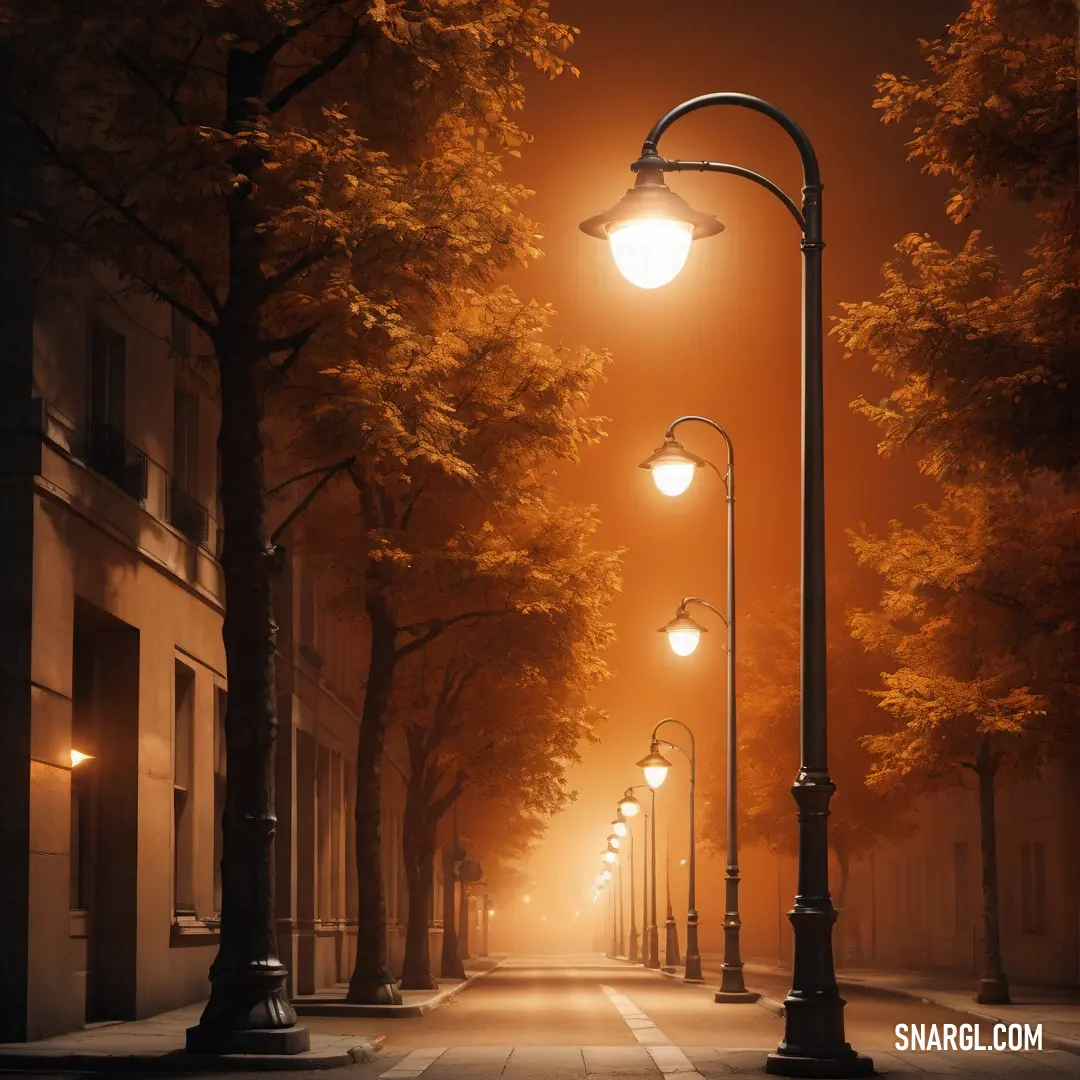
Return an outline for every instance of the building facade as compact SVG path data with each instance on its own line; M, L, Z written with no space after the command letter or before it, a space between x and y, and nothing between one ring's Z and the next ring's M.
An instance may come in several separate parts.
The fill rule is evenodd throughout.
M5 869L0 892L0 1041L33 1039L78 1029L88 1022L140 1018L205 998L219 935L221 820L225 786L223 723L228 691L222 636L221 515L216 511L218 414L214 386L188 326L151 301L116 303L117 283L104 271L51 273L30 287L29 256L7 228L0 269L6 289L0 304L0 519L0 620L4 647L0 652L0 865ZM353 860L355 761L364 659L363 632L330 611L316 567L295 556L276 586L278 641L277 904L279 950L295 995L348 979L355 951L356 874ZM384 770L384 866L392 967L401 970L406 900L400 853L404 786L395 768Z
M831 892L840 912L833 944L837 967L939 970L980 976L984 946L983 896L978 793L975 776L966 771L953 782L921 797L915 804L911 830L894 844L880 843L874 852L851 863L846 891L841 905L839 869L834 860L830 875ZM998 886L1002 954L1007 978L1015 985L1080 985L1080 871L1073 855L1080 840L1080 795L1075 784L1076 760L1060 759L1050 762L1039 779L998 778L996 798ZM743 955L790 966L792 939L787 914L796 891L796 863L756 849L741 852L743 934ZM703 950L719 951L722 947L715 910L703 925ZM722 857L705 864L705 893L721 888Z

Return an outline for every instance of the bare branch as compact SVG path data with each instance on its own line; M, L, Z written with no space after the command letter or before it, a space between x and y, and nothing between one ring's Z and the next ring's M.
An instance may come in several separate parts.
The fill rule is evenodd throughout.
M171 99L157 84L149 75L138 67L133 60L122 51L117 52L121 65L133 78L136 83L142 85L150 90L152 94L172 117L178 125L184 125L185 121L175 100Z
M268 489L267 495L272 496L285 488L303 480L333 470L340 470L349 466L355 459L355 454L329 466L319 466L299 474Z
M348 37L344 39L340 45L316 64L309 68L287 85L270 99L267 104L267 111L272 115L278 113L297 95L337 68L353 51L362 38L360 20L354 20Z
M269 64L280 50L285 45L303 32L309 29L325 16L341 6L344 0L328 0L328 2L319 7L306 19L298 20L290 25L263 44L254 54L255 60L264 64Z
M412 516L414 510L426 486L426 483L420 485L406 501L406 505L400 519L399 526L402 531L406 531Z
M457 623L467 619L476 619L502 616L508 614L509 608L499 610L483 610L460 613L446 620L439 619L427 620L403 626L397 628L397 632L416 633L423 627L428 627L427 631L420 637L396 650L399 658L404 656L439 636L444 630Z
M310 248L284 268L266 279L263 285L262 292L264 299L271 297L288 282L327 257L333 252L334 245L332 241L327 241Z
M274 531L270 538L271 543L276 544L278 539L285 531L311 504L320 492L329 482L333 477L346 468L352 463L353 458L349 458L327 469L320 480L297 505Z
M106 192L103 187L73 160L67 157L48 134L22 111L15 113L30 132L46 149L58 165L72 174L90 191L135 229L181 265L199 286L217 316L221 317L223 309L215 290L211 287L197 263L176 243L162 236L153 229L130 207L124 204L121 199ZM195 319L202 329L207 326L204 320Z
M290 352L306 344L321 324L317 323L295 333L281 338L265 340L259 344L259 353L266 358L278 352Z

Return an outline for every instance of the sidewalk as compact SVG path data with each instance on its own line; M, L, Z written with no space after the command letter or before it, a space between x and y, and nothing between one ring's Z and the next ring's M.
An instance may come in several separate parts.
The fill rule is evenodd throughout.
M936 1005L982 1021L1042 1025L1044 1048L1080 1054L1080 990L1064 986L1042 987L1010 985L1011 1005L982 1005L973 1000L979 977L942 971L855 969L839 969L837 981L842 993L846 987ZM746 962L744 966L748 988L767 991L760 1004L782 1010L783 989L790 985L791 970L772 964ZM705 983L711 987L720 984L719 957L702 957ZM685 969L680 966L667 977L681 978Z
M366 1017L399 1018L418 1017L438 1008L470 986L474 981L485 976L506 962L506 958L475 958L466 963L466 979L460 980L437 978L438 988L434 990L401 991L402 1005L359 1005L346 1003L347 984L342 983L310 995L299 995L291 1001L298 1016L339 1017Z
M373 1061L379 1055L384 1035L373 1038L355 1034L310 1034L310 1051L294 1055L231 1055L187 1054L185 1047L187 1028L196 1024L204 1007L203 1001L139 1021L94 1024L84 1030L27 1043L0 1044L0 1069L25 1071L191 1072L320 1070ZM303 995L293 1003L299 1016L345 1017L383 1017L420 1016L444 1004L481 977L502 964L505 960L470 961L465 980L442 980L437 991L404 991L402 1006L357 1006L344 1004L345 985L317 995Z

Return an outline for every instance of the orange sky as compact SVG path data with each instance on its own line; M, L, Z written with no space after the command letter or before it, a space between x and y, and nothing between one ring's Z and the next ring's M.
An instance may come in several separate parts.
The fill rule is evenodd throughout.
M606 827L623 786L642 780L633 763L647 751L649 730L666 715L692 725L702 745L723 731L724 665L719 621L692 659L677 660L656 631L687 593L724 605L725 560L723 487L713 473L700 473L688 496L675 500L662 497L636 465L661 442L667 423L684 412L705 413L724 425L734 440L738 470L738 595L741 611L771 586L797 583L799 570L800 356L801 270L797 228L775 197L738 177L681 174L670 178L674 190L727 225L722 236L695 244L687 267L673 284L649 293L620 278L605 245L577 231L579 220L615 202L632 181L628 168L650 126L683 99L721 89L757 94L788 110L814 141L824 177L825 319L845 300L873 299L880 287L879 268L904 233L925 230L953 245L968 233L943 216L948 182L925 177L905 161L904 130L883 125L873 106L875 76L883 71L923 74L917 41L937 36L962 7L959 0L909 0L904 5L857 0L759 0L755 2L554 0L551 15L582 29L571 59L582 71L580 79L532 80L523 124L536 138L509 172L537 191L525 209L542 224L544 260L512 280L520 295L551 302L559 312L554 333L567 343L610 349L615 359L593 406L611 418L607 440L557 477L562 496L600 506L602 544L626 548L624 593L612 613L620 637L609 658L616 675L599 696L612 718L571 778L579 802L552 824L548 839L531 862L533 911L574 912L597 870ZM866 521L877 528L935 494L910 461L885 461L876 456L874 428L847 407L856 394L879 397L885 389L863 360L844 360L835 341L826 345L826 453L830 573L849 564L844 531ZM763 117L726 108L699 113L676 124L660 145L666 156L733 161L764 173L797 198L801 175L796 151L782 131ZM665 790L660 828L685 836L686 769L680 760ZM983 225L991 242L1016 249L1019 214L997 210ZM682 429L687 448L722 460L721 439L700 427ZM719 906L707 894L698 898L705 923L719 923Z

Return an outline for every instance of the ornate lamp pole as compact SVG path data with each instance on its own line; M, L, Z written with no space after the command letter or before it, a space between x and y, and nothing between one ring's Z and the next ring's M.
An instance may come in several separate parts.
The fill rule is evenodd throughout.
M724 935L725 942L721 986L714 996L717 1003L753 1003L761 996L746 990L740 950L739 877L737 850L737 728L736 717L735 564L734 456L732 441L723 427L706 417L684 416L672 421L665 434L665 443L639 466L649 471L660 492L675 497L687 489L697 469L707 464L719 475L725 487L727 508L727 595L726 614L698 597L684 597L674 618L662 628L673 651L682 657L693 653L706 629L687 613L688 604L698 604L713 612L724 623L727 633L726 738L726 856ZM726 472L722 473L714 464L687 452L675 438L676 427L687 421L704 423L721 434L728 454Z
M678 941L677 927L673 912L671 900L670 873L670 845L667 841L665 851L666 893L666 908L667 912L666 921L665 966L663 970L673 972L681 960Z
M695 814L696 758L695 738L692 731L686 724L672 718L665 718L656 725L651 736L650 753L637 764L643 769L648 784L655 792L663 783L672 764L659 753L660 742L657 738L657 732L666 724L673 723L683 728L689 736L691 748L689 754L675 744L664 742L665 746L678 751L688 758L690 767L689 864L687 935L684 976L684 982L703 982L698 945L698 916L695 893L696 869Z
M650 832L649 827L650 814L644 814L645 828L643 832L645 838L646 854L651 863L643 861L643 920L649 924L643 928L642 961L644 966L653 969L659 969L658 937L656 903L655 828L655 791L651 791L652 826ZM649 785L640 784L627 787L619 804L619 811L625 818L631 818L641 812L641 805L632 792ZM651 915L650 911L648 886L651 880Z
M634 891L634 840L633 833L625 816L618 810L616 818L611 822L613 835L625 841L627 849L629 880L630 922L628 953L628 959L630 963L636 963L638 958L638 938Z
M803 448L801 766L793 787L799 822L799 876L794 908L789 914L795 938L792 987L785 1001L785 1037L766 1062L768 1072L784 1075L846 1078L872 1074L873 1061L856 1053L844 1039L843 1005L836 983L831 938L836 915L829 895L827 825L830 799L835 789L827 768L825 589L825 519L823 410L822 233L821 178L816 154L805 132L783 111L758 97L726 92L703 95L683 102L660 119L647 134L640 157L630 166L637 180L618 205L581 223L584 232L608 240L621 273L640 287L655 288L672 280L684 265L693 240L719 233L723 227L716 218L694 211L665 185L664 172L707 171L739 175L758 184L779 198L800 228L803 259ZM680 118L706 107L740 107L760 113L777 123L793 141L801 157L804 176L801 208L773 181L744 167L723 162L668 160L658 155L658 142L666 130Z

